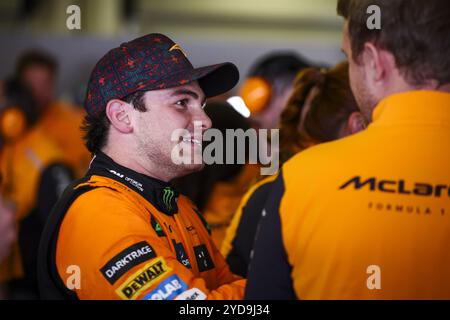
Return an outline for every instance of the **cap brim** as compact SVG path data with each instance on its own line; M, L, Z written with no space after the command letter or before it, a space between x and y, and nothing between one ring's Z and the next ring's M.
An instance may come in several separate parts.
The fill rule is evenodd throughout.
M235 87L239 80L239 72L237 68L234 64L228 62L225 63L194 69L193 74L193 80L197 80L200 86L204 92L207 97L213 97L225 93L229 91Z
M239 80L239 72L236 66L233 63L227 62L225 63L202 67L179 73L169 76L168 78L156 83L154 83L149 87L146 88L150 90L171 88L188 84L194 81L198 81L199 85L207 98L216 96L227 92L235 87Z

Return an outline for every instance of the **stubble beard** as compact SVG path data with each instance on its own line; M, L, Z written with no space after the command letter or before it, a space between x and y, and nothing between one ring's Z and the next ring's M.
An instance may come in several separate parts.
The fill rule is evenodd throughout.
M363 81L359 81L355 86L353 90L355 98L360 109L364 117L370 122L372 122L372 117L373 111L378 103L378 102L374 95L370 91L368 87L363 84Z
M153 139L151 133L147 132L144 132L138 136L138 152L139 156L146 164L143 165L154 168L160 176L171 177L170 179L181 177L194 172L202 170L204 166L203 164L177 164L172 161L171 152L175 145L170 139L166 142L162 142L162 139Z

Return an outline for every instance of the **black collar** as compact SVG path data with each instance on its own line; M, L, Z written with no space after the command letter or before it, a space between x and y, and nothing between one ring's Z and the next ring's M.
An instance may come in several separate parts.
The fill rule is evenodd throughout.
M177 202L179 194L171 184L139 173L118 164L105 154L101 152L97 152L91 163L87 174L88 176L97 175L107 177L126 185L138 193L142 196L159 210L168 215L172 215L178 212Z

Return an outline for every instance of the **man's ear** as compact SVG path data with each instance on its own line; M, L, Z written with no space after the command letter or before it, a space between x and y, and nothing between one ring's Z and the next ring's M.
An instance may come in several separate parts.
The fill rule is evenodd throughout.
M112 126L120 132L123 133L132 133L133 129L130 119L129 113L132 109L131 105L125 102L120 100L115 99L109 101L106 107L106 114Z
M371 81L375 84L381 84L385 82L387 76L391 70L395 69L395 60L393 56L388 52L375 46L373 43L368 42L364 44L363 51L361 55L364 65L366 69L366 73L369 81Z
M351 136L351 134L355 134L366 129L367 125L367 122L362 113L358 112L353 112L349 117L347 123L347 130L346 130Z

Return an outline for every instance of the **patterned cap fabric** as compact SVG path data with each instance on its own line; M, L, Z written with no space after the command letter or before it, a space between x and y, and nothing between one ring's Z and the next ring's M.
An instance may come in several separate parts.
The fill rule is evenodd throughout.
M185 85L193 81L197 81L207 97L212 97L229 91L236 85L239 79L239 73L237 67L229 62L198 68L193 67L182 48L167 37L161 34L149 34L123 44L119 47L111 50L101 58L92 71L89 82L84 106L89 115L95 117L100 115L105 109L108 102L113 99L121 99L137 91L146 91L170 88Z

